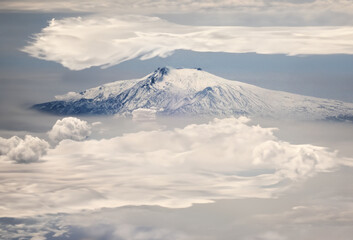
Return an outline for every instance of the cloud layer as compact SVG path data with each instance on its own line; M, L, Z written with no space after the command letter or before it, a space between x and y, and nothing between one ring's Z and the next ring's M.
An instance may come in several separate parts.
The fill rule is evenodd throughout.
M26 135L24 139L16 136L10 137L12 138L7 139L0 137L0 159L4 157L8 160L16 161L14 162L19 163L30 163L38 161L47 151L49 147L49 145L46 141L30 135Z
M52 20L49 25L39 33L35 35L32 42L22 50L34 57L50 61L55 61L72 70L79 70L93 66L109 67L131 59L138 58L144 60L156 57L165 57L180 49L202 52L216 52L239 53L254 52L262 54L286 54L290 55L305 54L353 54L353 27L239 27L229 26L207 27L187 26L174 24L156 17L126 16L112 18L95 16L88 17L68 18L60 20Z
M78 141L63 140L53 149L49 150L42 163L34 163L30 165L16 165L3 161L0 166L3 171L15 173L0 179L0 183L3 187L1 202L3 216L27 215L60 211L67 212L90 209L131 205L156 205L173 208L188 207L195 203L205 203L220 199L255 198L270 198L276 196L287 188L320 172L332 171L338 164L336 154L323 148L310 145L295 145L278 140L273 134L273 129L268 129L257 126L249 126L247 118L215 120L207 124L189 125L182 129L143 131L109 139ZM13 195L14 190L17 194Z
M58 11L97 12L134 13L152 14L161 13L169 14L182 13L215 12L219 11L226 12L234 12L239 13L246 12L251 15L261 12L269 14L279 14L284 13L287 15L302 15L307 18L316 14L323 14L328 12L347 13L352 13L353 3L348 0L338 0L334 1L330 0L231 0L205 0L196 2L187 0L180 0L176 1L170 0L135 0L132 4L130 1L118 0L103 0L98 2L91 0L85 0L78 2L73 0L59 1L50 0L46 1L32 0L3 0L0 9L3 10L30 11L48 12L49 11Z
M65 139L70 139L78 141L84 140L86 138L91 134L91 126L87 122L74 117L67 117L57 121L52 128L48 133L49 138L53 141L55 142L59 142Z

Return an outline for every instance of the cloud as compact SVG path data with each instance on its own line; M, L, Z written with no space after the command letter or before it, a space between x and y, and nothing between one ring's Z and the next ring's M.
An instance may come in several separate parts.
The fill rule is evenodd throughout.
M83 12L87 11L88 12L128 12L161 13L166 13L185 12L215 10L235 10L238 8L248 8L264 6L264 2L261 0L242 1L244 0L231 1L223 0L220 1L208 0L196 3L186 0L171 1L169 0L159 0L155 1L151 0L137 0L133 3L121 0L106 0L99 2L88 0L81 1L80 4L75 1L55 1L51 0L45 2L41 1L16 0L12 1L7 1L5 0L1 6L0 9L7 10L34 11L39 11L44 12L51 11L64 10Z
M54 12L63 11L104 13L108 12L115 13L166 14L170 13L172 14L179 13L222 12L247 13L251 15L262 12L274 14L299 15L303 14L306 19L311 15L322 14L326 12L334 12L352 14L353 4L350 0L338 0L334 1L328 0L231 0L206 0L195 2L196 1L182 0L175 1L169 0L135 0L132 4L130 1L118 0L104 0L99 2L91 0L83 0L79 2L72 0L62 1L64 0L57 1L51 0L45 1L33 0L35 1L23 0L3 0L0 9L4 11L27 11Z
M120 239L142 240L154 239L157 240L185 240L189 239L191 240L192 239L180 233L175 232L168 229L149 228L147 227L142 228L140 227L129 225L121 225L119 226L118 226L113 234L115 238Z
M105 212L96 212L97 215L93 216L84 214L84 216L80 214L68 216L52 215L37 216L33 218L0 218L0 233L3 239L34 239L39 240L54 239L58 238L63 239L78 239L83 240L83 239L130 240L190 240L196 238L191 238L179 231L175 230L156 226L142 225L143 224L136 225L128 224L108 218L104 219ZM81 221L77 222L71 218L78 219ZM95 222L88 220L93 218Z
M49 138L54 141L56 142L60 142L62 140L67 139L71 139L77 141L81 141L87 138L91 133L91 126L87 122L74 117L68 117L57 121L52 128L48 133Z
M286 240L287 238L277 233L278 232L268 231L270 232L266 232L257 236L254 240Z
M175 1L171 0L134 0L133 2L120 0L105 0L99 1L87 0L77 1L71 0L63 1L65 0L56 1L52 0L44 1L36 0L32 1L28 0L5 0L1 2L0 11L17 11L52 12L77 12L94 13L115 16L119 16L127 14L155 16L159 15L177 22L189 25L220 25L253 26L312 26L316 25L321 26L351 26L353 23L353 2L349 0L247 0L205 0L201 1L179 0Z
M149 121L154 120L156 119L156 115L157 111L156 109L150 109L141 108L134 110L132 113L132 119L135 121Z
M335 152L331 152L323 148L310 145L295 145L281 141L273 135L273 129L247 125L248 118L214 120L207 124L192 124L181 129L144 131L127 134L109 139L78 141L67 140L61 141L55 148L48 151L43 163L19 167L2 162L0 167L5 171L18 173L1 180L0 184L10 181L16 184L5 186L0 203L4 207L3 216L36 214L60 211L69 212L87 209L133 205L157 205L170 208L179 208L188 207L195 203L207 203L219 199L264 198L273 198L293 185L299 183L320 172L333 171L337 165L337 157ZM26 203L25 207L18 203L18 196ZM29 176L24 173L28 171L33 173ZM12 195L16 190L17 196Z
M273 27L197 26L189 26L174 24L156 17L131 16L109 17L90 16L88 17L67 18L60 20L52 20L49 25L39 33L34 35L32 42L21 50L32 56L41 59L57 62L72 70L79 70L95 66L108 67L131 59L138 58L145 60L157 57L166 57L170 55L176 50L190 50L200 52L216 52L239 53L254 52L262 54L286 54L290 55L307 54L353 54L353 27Z
M40 158L46 154L50 146L49 143L42 139L30 135L26 135L23 139L17 136L14 136L8 139L0 137L0 158L2 155L6 159L15 161L17 163L30 163L37 162ZM55 142L59 142L65 139L69 139L79 141L83 140L91 134L91 125L84 121L77 118L72 117L68 117L57 121L52 128L48 133L50 139ZM98 122L93 125L99 124Z
M335 237L339 239L349 239L353 232L352 226L353 222L353 193L350 186L347 182L351 182L353 175L353 168L342 167L337 171L322 174L310 179L300 186L292 188L277 198L267 199L242 199L219 201L213 204L200 204L184 209L169 209L156 206L129 206L117 208L104 208L68 214L58 214L38 215L28 218L0 218L0 235L5 239L16 239L32 237L38 239L53 235L66 239L135 239L155 239L159 237L163 239L170 239L217 240L229 239L252 240L268 240L315 239L330 240ZM300 234L297 229L301 229Z
M4 155L7 159L15 161L17 163L30 163L38 161L43 155L45 155L49 147L49 145L46 141L30 135L26 135L24 139L19 138L21 137L14 136L8 139L0 137L0 157Z

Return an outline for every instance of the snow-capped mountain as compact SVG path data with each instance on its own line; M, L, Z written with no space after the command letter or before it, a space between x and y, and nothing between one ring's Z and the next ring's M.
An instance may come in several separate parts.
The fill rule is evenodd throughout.
M80 93L72 92L56 97L56 101L33 105L35 109L62 115L95 114L128 114L138 109L152 109L157 110L157 114L166 115L214 115L218 116L239 115L304 119L353 119L353 104L335 100L323 99L293 94L285 92L269 90L240 82L227 80L198 69L176 69L164 67L158 69L152 73L140 79L119 81L114 82L86 90Z

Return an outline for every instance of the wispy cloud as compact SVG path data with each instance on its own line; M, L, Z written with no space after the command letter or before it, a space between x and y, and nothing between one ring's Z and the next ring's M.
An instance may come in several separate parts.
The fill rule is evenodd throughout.
M351 227L353 220L352 212L353 208L349 186L342 188L342 182L330 181L330 177L322 175L318 178L326 183L325 189L340 189L329 194L325 193L325 198L322 197L322 189L312 188L309 194L303 193L293 196L288 196L276 199L252 199L225 201L214 204L199 205L186 209L167 209L154 206L145 206L135 207L131 206L119 208L108 208L69 214L53 214L43 215L27 218L0 218L0 235L6 239L31 237L35 239L46 239L46 235L66 239L102 239L113 240L117 239L136 240L161 239L186 240L186 239L201 240L227 239L234 236L242 240L289 240L298 238L298 229L302 229L299 236L314 239L332 240L333 236L340 236L340 239L349 239L353 231ZM342 174L351 177L351 172ZM346 191L345 198L341 195L344 190ZM298 196L302 205L298 206ZM339 173L330 173L327 175L338 174L343 175ZM211 225L211 230L206 232Z
M156 119L156 117L157 109L154 109L140 108L133 111L132 112L132 119L135 121L152 121Z
M307 54L353 54L353 27L239 27L229 26L207 27L187 26L174 24L156 17L131 16L109 17L89 16L91 17L66 18L61 20L52 20L49 25L39 33L34 35L32 42L21 50L32 56L41 59L57 62L72 70L79 70L95 66L109 67L131 59L138 58L144 60L156 57L165 57L180 49L202 52L216 52L239 53L254 52L262 54L286 54L290 55Z
M0 9L5 10L30 11L48 12L53 11L99 12L137 13L149 14L162 13L182 13L189 12L189 13L222 11L223 12L247 12L251 15L255 13L264 12L274 14L280 10L284 13L289 14L305 14L305 18L311 13L323 13L331 11L333 12L348 13L352 13L353 3L349 0L338 0L334 1L328 0L205 0L201 1L179 0L175 1L171 0L137 0L133 1L115 0L104 0L99 2L92 0L84 0L79 2L72 0L64 1L60 0L58 1L50 0L46 1L32 0L3 0Z
M294 145L277 139L273 134L273 130L247 124L248 118L231 119L215 120L207 124L189 125L182 129L145 131L128 134L110 139L90 140L79 142L66 139L62 141L43 158L43 162L26 165L17 165L4 161L0 162L1 169L9 174L0 179L0 183L3 187L0 201L3 216L17 216L44 213L69 212L87 209L133 205L156 205L173 208L188 207L195 203L205 203L220 199L255 198L271 198L290 187L319 173L333 170L339 161L335 152L331 152L323 148L310 145Z

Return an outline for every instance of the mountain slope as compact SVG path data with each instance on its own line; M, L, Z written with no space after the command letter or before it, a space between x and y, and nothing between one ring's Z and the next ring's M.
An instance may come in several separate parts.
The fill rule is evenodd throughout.
M278 91L269 90L243 83L224 79L198 69L175 69L163 67L141 79L120 81L107 84L78 93L72 92L56 97L57 101L50 102L34 105L35 109L62 115L95 114L128 114L137 109L144 108L158 109L158 114L165 115L214 115L218 116L239 115L307 119L345 119L353 118L353 104L339 101L304 96Z

